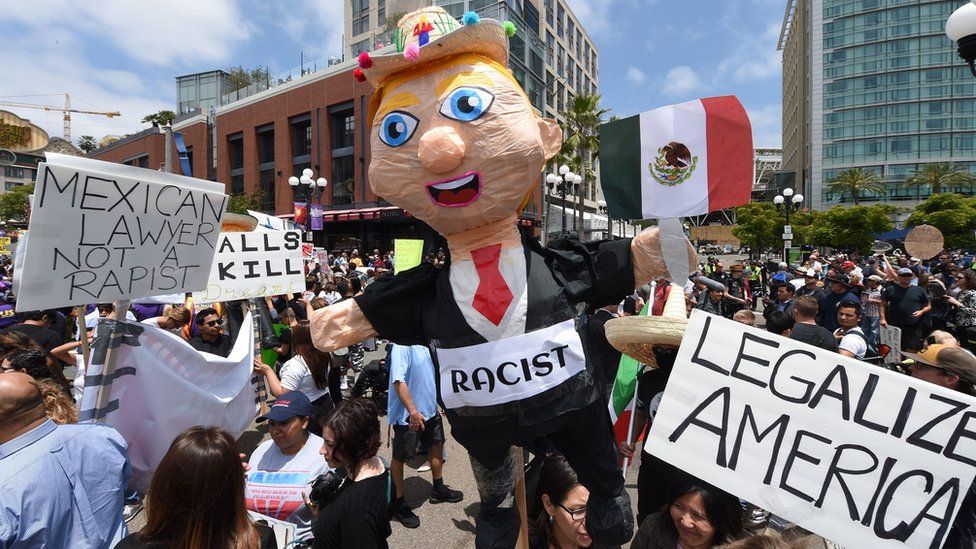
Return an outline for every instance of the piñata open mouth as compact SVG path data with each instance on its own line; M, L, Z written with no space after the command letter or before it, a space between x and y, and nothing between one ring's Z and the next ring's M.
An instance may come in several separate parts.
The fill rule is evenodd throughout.
M480 195L481 188L479 171L471 171L459 177L427 184L426 189L429 195L435 204L446 207L463 207L475 201Z

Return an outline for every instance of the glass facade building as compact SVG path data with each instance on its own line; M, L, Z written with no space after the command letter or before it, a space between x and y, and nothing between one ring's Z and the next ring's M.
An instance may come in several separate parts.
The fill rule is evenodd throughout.
M799 109L789 104L784 92L784 157L807 158L805 166L791 166L804 180L804 192L815 210L852 200L848 193L842 197L828 190L829 182L844 169L861 168L878 174L885 182L885 193L863 193L861 202L899 201L912 202L927 197L928 189L905 189L904 181L927 163L952 162L976 174L976 93L976 80L957 56L954 45L944 34L945 19L964 1L884 0L800 0L790 3L805 13L793 19L805 23L788 30L790 40L800 43L805 33L809 84L803 99L807 103ZM808 155L787 154L786 112L809 113ZM789 44L784 48L784 79L787 74ZM943 190L971 193L969 188Z
M221 70L205 72L177 77L178 102L177 100L178 110L177 115L186 114L200 108L204 114L209 116L211 111L222 105L221 98L229 92L230 83L227 79L227 74Z

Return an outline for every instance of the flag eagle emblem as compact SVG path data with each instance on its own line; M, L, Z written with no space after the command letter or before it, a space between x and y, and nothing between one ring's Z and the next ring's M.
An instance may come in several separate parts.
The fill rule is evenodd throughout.
M648 165L650 173L660 184L671 187L679 185L688 179L694 171L697 165L698 157L692 155L688 147L680 142L672 141L657 150L658 154L654 162Z

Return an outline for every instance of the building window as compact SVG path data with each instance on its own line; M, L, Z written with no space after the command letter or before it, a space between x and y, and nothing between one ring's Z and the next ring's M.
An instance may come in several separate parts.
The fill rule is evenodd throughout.
M229 165L231 170L243 169L244 165L244 154L243 137L240 133L235 135L228 137Z
M306 155L310 155L311 151L312 133L310 118L306 118L303 120L292 122L291 126L292 140L292 155L296 157Z
M354 146L355 130L355 119L353 109L335 113L331 115L331 126L333 131L332 142L333 149L339 149Z
M353 56L357 56L364 51L370 51L370 39L365 39L351 45L350 48Z
M546 32L546 53L547 65L552 66L554 65L554 37L550 32Z
M565 76L564 59L564 50L561 45L557 45L557 73L559 77Z
M386 21L385 0L377 0L377 26L385 25Z
M258 148L258 160L259 164L273 163L275 160L275 150L274 129L267 129L263 130L259 129L257 134Z
M369 22L369 0L351 0L352 4L352 33L354 36L368 31L370 27Z
M24 168L20 167L5 167L5 176L11 178L24 178Z
M574 48L574 37L576 33L575 24L571 18L567 18L566 26L567 28L567 42L569 51L572 51Z
M552 4L552 0L545 0L545 11L546 21L549 27L554 27L554 16Z
M231 175L231 194L240 194L244 193L244 177L242 173L237 175Z
M143 168L149 168L149 155L142 155L122 162L127 165Z
M262 208L263 212L274 213L275 211L275 172L273 168L270 169L262 169L259 173L259 188L261 192Z
M562 3L557 3L557 17L556 26L557 34L561 39L564 35L564 31L563 26L564 16L565 10Z
M333 158L332 163L332 205L351 205L354 201L354 190L355 186L354 173L354 156L350 154Z
M5 191L10 191L22 185L21 183L20 183L9 181L5 182Z

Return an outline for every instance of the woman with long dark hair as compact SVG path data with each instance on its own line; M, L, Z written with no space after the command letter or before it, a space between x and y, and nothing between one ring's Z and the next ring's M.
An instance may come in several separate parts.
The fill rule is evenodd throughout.
M976 347L976 272L971 269L967 269L957 274L957 285L961 290L957 297L947 295L945 299L955 309L952 313L956 331L956 336L962 346L972 352Z
M388 548L387 539L391 534L390 521L392 513L393 488L388 464L376 454L380 446L380 428L377 409L372 401L362 398L345 400L323 423L322 437L324 441L321 452L329 464L345 469L345 478L338 488L310 507L318 515L313 528L315 549L384 549Z
M585 526L585 522L589 492L578 480L576 473L561 454L556 453L546 457L540 471L534 494L528 504L529 536L531 549L570 549L591 547L592 543Z
M277 397L289 391L300 391L307 396L313 407L313 415L309 423L310 429L317 429L319 419L323 410L332 408L333 402L330 395L329 380L329 371L330 359L329 354L319 351L312 343L308 320L300 320L292 328L291 340L292 358L282 365L280 372L277 376L271 367L260 362L256 364L255 370L267 378L269 390L273 396Z
M660 511L647 517L641 525L631 545L632 549L708 549L734 541L742 536L742 508L738 499L716 488L701 482L686 483L676 490L669 504Z
M245 501L244 469L234 439L221 428L196 426L183 431L172 443L153 476L146 500L147 523L139 533L129 535L116 547L123 549L147 548L214 549L269 549L278 547L270 528L252 523L248 517Z

